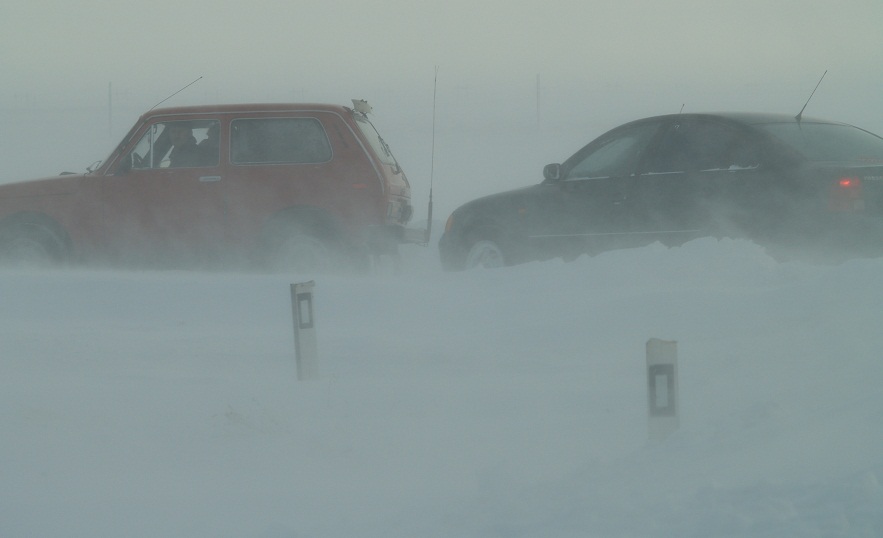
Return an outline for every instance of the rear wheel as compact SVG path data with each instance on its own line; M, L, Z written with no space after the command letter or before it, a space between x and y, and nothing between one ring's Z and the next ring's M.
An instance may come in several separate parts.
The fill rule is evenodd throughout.
M314 232L310 232L296 228L292 228L287 231L281 231L272 239L268 256L268 264L271 269L281 271L291 271L297 273L324 273L334 270L336 264L336 250L327 239Z
M265 230L263 242L263 257L265 268L273 271L303 273L365 273L369 266L367 252L349 244L332 228L317 222L287 220L274 222Z

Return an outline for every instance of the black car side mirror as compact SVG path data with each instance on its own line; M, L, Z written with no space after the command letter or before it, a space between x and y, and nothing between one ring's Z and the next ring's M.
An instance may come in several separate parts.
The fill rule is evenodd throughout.
M560 169L561 165L558 163L553 163L545 166L543 170L543 175L545 180L552 181L557 181L561 179L560 174Z

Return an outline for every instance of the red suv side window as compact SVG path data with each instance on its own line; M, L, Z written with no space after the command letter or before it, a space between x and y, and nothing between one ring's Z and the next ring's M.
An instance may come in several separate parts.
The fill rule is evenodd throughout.
M331 147L322 124L316 118L263 118L259 119L237 119L231 123L231 159L234 164L273 164L322 163L330 161L332 157Z

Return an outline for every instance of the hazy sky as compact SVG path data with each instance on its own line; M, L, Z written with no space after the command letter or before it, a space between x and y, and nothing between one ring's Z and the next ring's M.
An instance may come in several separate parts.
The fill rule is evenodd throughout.
M0 64L3 74L2 98L88 99L88 95L106 93L107 83L147 101L161 98L201 75L200 95L290 98L343 86L350 90L419 92L431 88L434 66L439 66L446 87L525 84L529 88L539 73L544 81L589 86L603 80L615 85L668 86L697 84L701 89L723 83L747 87L763 83L796 85L788 90L802 97L827 68L833 85L848 78L858 96L879 95L883 78L877 58L883 49L883 3L879 0L716 0L638 1L620 0L470 1L422 2L404 0L238 1L69 2L65 0L5 0L0 7Z

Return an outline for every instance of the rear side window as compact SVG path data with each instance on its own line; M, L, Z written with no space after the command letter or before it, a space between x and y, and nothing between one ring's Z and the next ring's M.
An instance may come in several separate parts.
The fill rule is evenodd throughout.
M358 116L354 116L357 125L362 133L365 137L376 154L383 163L392 166L396 166L396 161L388 145L379 134L372 124L366 119Z
M331 146L321 122L314 118L258 118L234 120L231 125L231 159L234 164L294 164L321 163L330 161L332 156Z
M836 124L804 122L772 123L757 126L793 148L810 161L835 161L879 163L883 162L883 139L870 133L852 126Z

